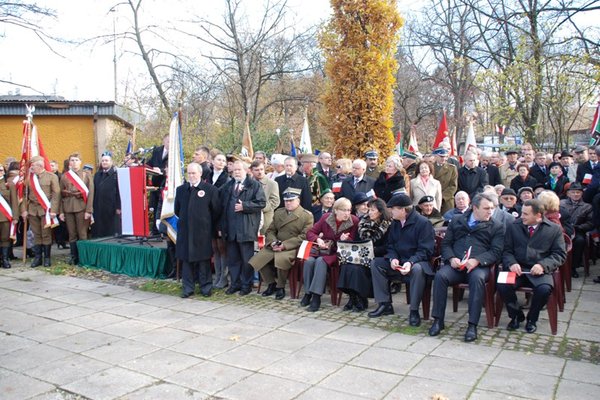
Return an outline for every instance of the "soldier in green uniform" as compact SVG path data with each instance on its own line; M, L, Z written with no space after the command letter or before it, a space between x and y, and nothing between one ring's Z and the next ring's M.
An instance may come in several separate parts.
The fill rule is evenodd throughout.
M329 180L321 173L320 173L316 167L318 159L314 154L303 154L301 158L302 169L301 170L302 174L308 181L312 197L312 204L313 206L319 203L319 200L325 190L330 188Z
M250 259L249 263L255 270L260 272L262 279L269 285L262 295L269 296L275 293L275 299L280 300L285 297L285 286L289 272L295 261L299 247L306 238L306 234L313 224L313 216L311 212L302 208L299 199L302 190L294 188L287 188L283 194L285 207L275 211L272 223L266 232L265 245L260 251Z
M381 173L382 169L378 164L378 153L374 150L370 150L365 153L365 158L367 165L366 172L365 170L365 175L369 176L375 180L378 178L380 173Z
M449 163L448 160L449 153L447 149L441 147L431 152L435 157L435 161L433 177L440 182L442 189L442 205L440 210L439 210L442 215L446 212L454 208L454 196L458 189L458 172L455 166Z

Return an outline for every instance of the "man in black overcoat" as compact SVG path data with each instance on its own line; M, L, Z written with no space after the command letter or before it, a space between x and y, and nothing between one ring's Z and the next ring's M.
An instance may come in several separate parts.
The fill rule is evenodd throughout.
M187 168L188 182L176 188L174 211L179 219L176 247L176 257L183 262L182 274L183 288L181 298L187 298L194 294L196 279L200 285L201 294L206 297L211 296L212 281L210 261L212 254L211 234L221 214L221 206L218 189L211 185L201 181L202 168L198 163L190 163Z
M278 208L284 207L284 201L283 194L286 189L291 187L292 188L301 189L300 205L306 210L312 210L312 196L308 180L303 176L297 173L298 169L298 161L293 157L290 156L286 157L284 162L285 174L274 178L278 185L280 202Z
M367 165L365 161L361 159L355 159L352 164L352 174L342 182L341 192L339 197L344 197L352 201L356 193L360 192L365 194L372 190L374 186L375 180L366 174Z
M523 286L534 288L525 329L529 333L534 333L537 328L536 324L542 307L546 304L553 289L553 282L552 273L566 260L566 253L562 230L560 226L543 217L543 207L539 200L533 199L525 202L522 208L521 218L508 225L505 236L505 243L503 255L503 263L504 269L517 273L516 284L498 284L498 290L504 301L511 320L507 327L508 330L516 330L526 318L518 303L515 290Z
M482 168L477 165L477 156L473 153L469 152L464 156L465 165L458 170L458 191L464 191L469 194L469 195L472 200L477 193L481 193L486 185L488 185L488 175Z
M113 236L120 231L120 217L121 207L116 168L113 165L112 154L109 152L103 152L101 159L101 164L99 169L94 176L94 181L95 195L93 199L93 214L94 222L91 226L92 236L96 238L103 237Z

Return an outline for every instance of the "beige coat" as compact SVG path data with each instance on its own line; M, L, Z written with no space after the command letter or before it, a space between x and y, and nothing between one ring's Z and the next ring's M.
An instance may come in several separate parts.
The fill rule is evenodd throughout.
M267 200L265 208L264 207L262 211L263 215L263 221L262 225L260 229L260 234L264 235L267 230L271 224L273 219L274 211L279 205L280 201L278 183L266 177L265 177L259 181L265 193L265 196Z
M297 253L302 241L306 239L306 234L313 224L313 218L312 213L299 206L296 210L288 214L286 208L280 208L275 211L272 224L266 231L265 247L250 259L249 263L257 272L270 263L274 261L276 268L287 270L291 269L296 259ZM272 251L270 244L277 240L281 241L286 250L279 252Z
M413 205L417 205L420 199L424 196L428 195L434 197L435 201L434 202L435 208L439 210L441 206L442 202L442 190L441 185L439 181L430 176L428 183L426 187L424 186L420 176L418 176L410 181L411 192L411 197L413 201Z
M513 179L517 176L518 176L518 172L516 167L519 163L515 164L515 169L513 170L512 171L509 167L509 163L507 162L505 163L499 167L499 172L502 183L506 188L510 188L510 185Z

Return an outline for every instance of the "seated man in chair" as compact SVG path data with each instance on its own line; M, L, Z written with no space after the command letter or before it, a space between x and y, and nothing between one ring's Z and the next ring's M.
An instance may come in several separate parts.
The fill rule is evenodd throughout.
M515 289L524 286L534 288L525 328L527 333L533 333L538 329L536 325L540 311L547 302L553 288L552 273L566 260L566 253L562 230L560 226L547 220L543 215L544 210L539 200L533 199L525 202L522 208L521 218L508 225L506 231L503 258L504 269L516 273L517 277L515 284L498 284L498 290L504 301L511 320L507 326L507 330L517 330L526 317L518 304Z

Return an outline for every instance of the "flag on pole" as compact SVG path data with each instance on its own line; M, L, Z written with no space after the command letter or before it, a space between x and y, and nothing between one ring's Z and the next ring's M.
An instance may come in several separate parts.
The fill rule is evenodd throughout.
M597 146L600 142L600 102L598 102L592 123L592 125L590 133L591 136L590 141L590 146Z
M450 145L450 156L454 156L454 157L458 156L457 151L456 131L456 129L454 129L451 136Z
M245 125L242 142L242 148L241 152L242 156L247 157L253 158L253 149L251 136L250 132L249 121L249 115L247 115L246 118Z
M515 284L516 280L516 273L514 272L501 271L498 275L497 283L506 284Z
M415 154L419 154L419 151L416 136L415 126L413 125L411 128L409 139L408 148L409 151Z
M310 256L310 252L313 245L313 242L304 240L301 245L298 252L297 257L297 258L305 260L309 258Z
M160 221L166 225L167 229L167 234L172 241L177 242L178 217L174 214L175 194L177 187L183 184L183 158L182 137L181 128L179 122L179 113L175 112L170 126L169 137L169 144L168 165L166 181L162 196L163 201L161 210Z
M297 153L296 148L292 137L290 140L291 145L290 150L290 156L295 157L297 156Z
M299 148L302 154L311 154L312 152L312 148L310 136L309 132L309 128L307 114L307 110L305 109L304 121L301 136Z
M433 144L433 149L437 149L445 139L448 143L450 139L448 135L448 126L447 122L446 111L444 110L443 114L442 119L439 126L436 137Z
M398 130L396 137L395 148L396 152L399 156L403 156L404 150L401 143L401 130Z
M38 133L37 128L33 122L33 113L35 110L35 106L31 106L26 105L27 111L26 118L23 122L22 141L22 153L20 163L19 177L16 185L19 201L23 200L24 190L24 182L29 172L29 162L32 157L39 156L43 157L46 171L51 171L50 162L44 150L41 139Z
M131 154L133 148L131 139L129 139L128 143L126 148L125 155Z
M464 152L465 156L467 152L476 152L477 147L474 130L473 123L474 122L470 121L469 127L467 132L465 144L465 154Z

